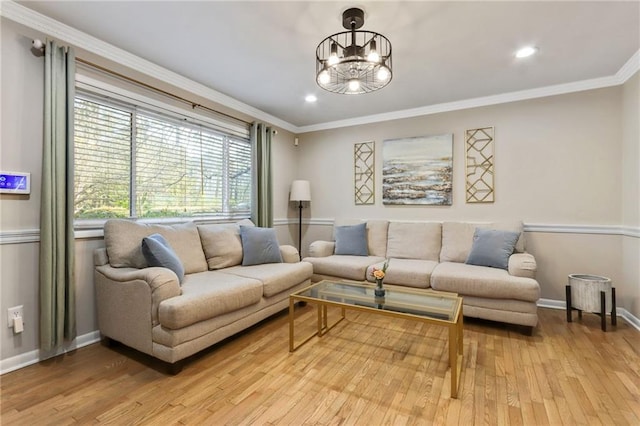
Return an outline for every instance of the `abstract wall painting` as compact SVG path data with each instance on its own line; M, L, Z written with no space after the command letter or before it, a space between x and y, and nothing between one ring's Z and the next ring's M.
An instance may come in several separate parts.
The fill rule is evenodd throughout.
M494 178L494 127L481 128L466 130L465 136L466 144L466 203L491 203L495 201Z
M453 134L438 135L383 140L383 205L438 205L447 206L452 204L453 152Z
M366 205L375 203L375 141L359 143L354 144L354 197L356 205Z

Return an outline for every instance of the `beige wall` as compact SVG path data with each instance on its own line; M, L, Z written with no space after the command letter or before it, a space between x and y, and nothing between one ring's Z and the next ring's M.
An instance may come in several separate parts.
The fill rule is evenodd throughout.
M1 92L0 170L31 172L31 195L16 195L0 194L0 228L1 232L33 230L39 228L40 179L43 114L43 58L36 57L30 52L31 40L20 27L3 18L0 22L1 40L0 88ZM25 243L21 244L0 245L0 354L2 358L37 349L38 335L38 294L37 290L38 270L38 243ZM7 327L7 308L23 304L25 330L21 335L13 336L12 330Z
M626 236L622 240L623 260L622 280L631 288L628 303L628 308L636 317L640 317L640 238L638 230L640 223L640 71L623 86L623 118L622 175L622 222L623 226L636 229L636 237Z
M300 176L312 182L312 218L348 217L445 220L488 220L520 218L529 223L580 224L620 224L621 213L620 170L621 146L621 87L604 89L405 119L304 134L300 136L301 145ZM381 198L382 141L386 139L436 134L454 133L454 200L452 206L426 207L383 206ZM496 201L492 204L466 204L464 197L465 184L464 167L465 154L464 130L486 126L495 126ZM376 142L376 202L374 206L355 206L353 199L353 143L371 140Z
M309 227L305 236L305 246L318 237L331 238L330 226L320 219L347 218L384 218L396 220L475 221L491 221L522 219L526 224L551 225L583 225L581 233L527 232L528 249L537 257L543 299L564 300L564 289L569 273L584 273L604 275L612 278L617 288L619 305L638 315L637 238L621 236L615 229L622 224L623 211L631 210L630 204L638 202L637 127L635 137L622 137L629 132L623 124L623 116L637 126L637 96L633 107L628 95L637 85L637 77L627 85L530 100L358 126L301 134L300 177L311 181L313 194L311 216L320 222ZM454 138L454 200L452 206L383 206L381 198L382 142L387 139L453 132ZM464 148L464 130L486 126L495 126L496 201L492 204L465 204ZM376 203L370 206L355 206L353 199L353 143L372 140L376 142ZM623 171L620 163L626 151L634 151L636 156ZM622 185L627 176L635 176L636 184L623 192ZM610 235L595 233L603 224L611 229ZM635 254L635 262L628 264Z

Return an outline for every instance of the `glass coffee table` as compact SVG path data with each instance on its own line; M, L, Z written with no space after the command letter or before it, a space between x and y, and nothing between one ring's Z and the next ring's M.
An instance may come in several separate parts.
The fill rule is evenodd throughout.
M463 317L462 298L452 293L385 285L386 297L375 297L374 292L375 286L356 283L324 280L290 295L289 302L289 323L290 327L289 351L293 352L314 337L321 337L346 317L346 309L368 312L390 317L409 319L446 327L449 331L449 364L451 372L451 398L457 397L463 354ZM317 330L296 346L294 340L294 327L295 319L294 304L299 301L304 301L317 307ZM341 308L341 316L332 324L328 325L327 310L328 306Z

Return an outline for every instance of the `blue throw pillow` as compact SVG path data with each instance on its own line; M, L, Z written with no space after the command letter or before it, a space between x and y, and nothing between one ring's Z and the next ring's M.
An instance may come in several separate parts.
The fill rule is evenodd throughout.
M249 226L240 226L240 234L242 243L243 255L242 265L246 266L269 263L281 263L282 259L277 238L274 229Z
M361 224L350 226L337 226L335 229L335 255L346 255L367 256L368 254L367 238L366 233L366 223L361 223Z
M514 250L515 245L519 237L519 233L517 232L476 228L473 239L473 245L466 261L467 264L505 269L508 270L508 260Z
M180 284L183 282L185 273L183 264L165 238L160 234L153 234L142 239L142 252L149 266L156 267L164 267L170 269L177 275Z

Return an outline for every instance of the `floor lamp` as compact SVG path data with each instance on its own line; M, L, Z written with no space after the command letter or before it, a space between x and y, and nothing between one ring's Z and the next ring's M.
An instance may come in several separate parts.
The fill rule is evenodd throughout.
M291 183L290 197L290 201L297 201L299 210L299 231L298 248L299 252L300 260L302 260L301 244L302 234L302 217L303 201L311 201L310 192L310 185L309 181L303 180L296 180Z

